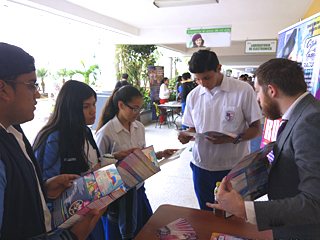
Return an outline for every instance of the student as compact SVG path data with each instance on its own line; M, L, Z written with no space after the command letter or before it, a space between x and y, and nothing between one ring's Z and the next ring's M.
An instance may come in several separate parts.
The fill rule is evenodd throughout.
M189 68L190 72L194 73L194 78L200 85L190 92L187 98L185 111L183 117L183 124L190 128L186 131L203 133L209 131L225 131L240 134L237 139L226 136L216 137L216 140L196 138L192 150L193 157L190 165L193 172L194 187L201 210L213 210L206 206L206 202L210 202L214 201L214 190L217 181L221 181L229 172L242 158L250 153L250 140L260 136L262 132L260 120L262 117L261 111L256 100L256 96L251 86L241 81L226 76L221 73L221 66L215 53L208 50L199 50L193 54L189 63ZM183 145L193 138L179 133L178 138Z
M269 60L260 66L255 73L256 78L255 83L257 94L257 99L260 103L267 118L274 120L282 117L283 122L278 131L278 137L273 149L274 159L269 173L268 186L268 195L269 201L258 202L244 201L230 183L223 180L219 188L217 195L218 204L206 203L210 207L225 210L239 217L246 218L251 224L257 224L259 231L272 229L274 239L320 239L320 193L319 189L320 183L320 166L319 162L320 150L319 146L320 138L320 102L307 91L307 85L304 78L304 73L301 63L285 59L277 58Z
M46 197L54 199L59 196L66 187L70 187L73 180L79 176L72 174L55 176L44 182L37 162L32 150L31 146L21 128L20 124L30 121L34 118L35 105L37 104L36 99L40 97L38 84L36 81L34 58L20 48L15 46L4 43L0 43L0 219L1 239L29 239L38 235L42 234L51 230L51 216L45 201ZM104 211L93 210L87 214L85 218L75 225L69 230L65 230L61 235L55 234L47 237L47 239L82 240L88 236Z
M44 181L52 177L62 174L73 174L82 175L88 172L98 169L100 166L98 159L100 156L99 152L90 129L86 126L93 124L95 120L96 108L96 93L91 87L84 83L73 80L68 80L62 87L57 98L53 114L50 117L46 125L42 128L38 134L33 147L43 176ZM89 235L89 239L96 240L104 239L103 221L99 220L95 227L94 231Z
M169 101L168 100L170 96L170 89L168 87L169 81L170 80L166 77L162 79L160 88L159 92L160 104L164 104ZM163 115L162 114L159 118L159 123L162 124L165 120L165 116ZM161 109L159 110L163 112L161 113L165 113L166 111L166 109Z
M136 120L140 114L143 101L142 95L138 89L132 86L124 86L114 90L112 94L108 99L103 109L97 126L97 130L96 134L97 144L101 154L111 153L114 145L115 151L125 150L131 148L137 148L141 149L145 147L145 129L142 123ZM152 209L145 193L144 183L130 190L122 197L111 204L107 211L107 216L104 220L107 237L107 240L129 239L133 239L152 215ZM167 149L167 150L156 153L158 159L168 156L174 153L177 149Z
M115 88L127 85L131 85L130 84L128 81L128 75L127 73L123 73L121 79L121 81L118 81L115 86Z

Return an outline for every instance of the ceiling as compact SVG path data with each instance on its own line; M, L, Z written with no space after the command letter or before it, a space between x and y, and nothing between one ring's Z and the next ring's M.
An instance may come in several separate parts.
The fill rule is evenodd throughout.
M179 52L188 57L196 50L186 48L186 31L188 27L206 27L231 25L231 47L210 48L218 54L221 64L240 68L249 67L256 67L268 59L275 57L275 54L244 54L245 40L255 40L278 39L278 32L296 23L305 16L314 0L219 0L219 3L178 7L158 8L153 4L153 0L71 0L8 0L67 17L108 30L116 43L129 44L156 44Z

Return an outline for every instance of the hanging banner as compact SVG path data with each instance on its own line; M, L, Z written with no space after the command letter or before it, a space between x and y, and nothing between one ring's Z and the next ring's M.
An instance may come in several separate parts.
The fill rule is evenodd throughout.
M319 86L320 78L319 73L320 75L320 55L317 56L317 49L319 44L320 38L320 12L284 30L279 32L278 49L277 58L285 58L300 62L302 63L302 67L304 68L305 78L308 88L307 90L315 96L319 101L320 97L320 91Z
M245 43L245 53L276 53L277 45L277 40L247 40Z
M187 31L187 37L186 44L187 48L209 47L229 47L231 44L231 25L226 25L228 26L221 26L194 28L188 28Z
M161 82L164 77L164 67L162 66L148 66L148 72L150 89L150 93L152 110L152 120L156 120L157 118L154 105L153 106L153 102L159 103L160 97L159 99L159 94Z

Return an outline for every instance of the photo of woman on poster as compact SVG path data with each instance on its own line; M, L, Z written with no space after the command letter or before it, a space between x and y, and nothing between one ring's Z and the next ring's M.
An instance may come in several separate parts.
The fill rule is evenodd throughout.
M201 35L202 34L195 34L192 39L193 44L193 48L201 47L205 47L204 45L204 41Z

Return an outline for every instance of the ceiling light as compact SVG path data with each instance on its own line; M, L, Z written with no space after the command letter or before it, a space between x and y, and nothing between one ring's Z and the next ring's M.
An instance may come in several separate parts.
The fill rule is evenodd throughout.
M159 8L168 7L173 7L184 6L193 5L208 4L219 3L219 0L154 0L153 4L157 7Z

